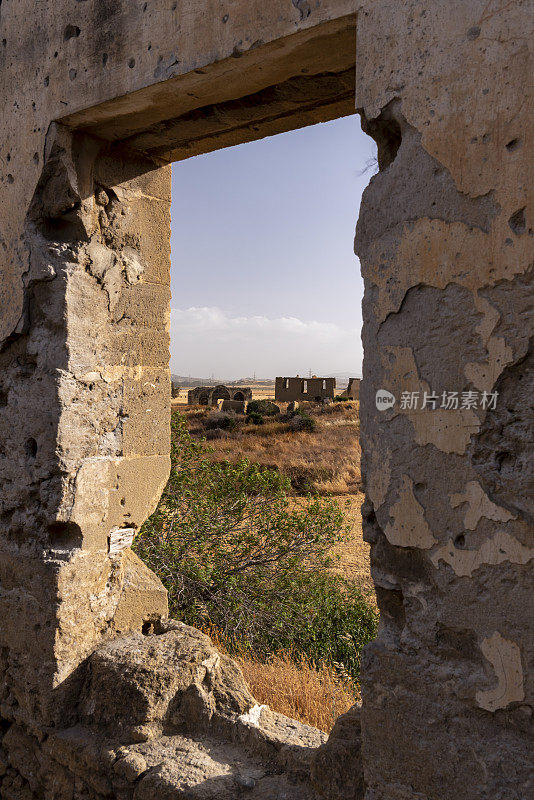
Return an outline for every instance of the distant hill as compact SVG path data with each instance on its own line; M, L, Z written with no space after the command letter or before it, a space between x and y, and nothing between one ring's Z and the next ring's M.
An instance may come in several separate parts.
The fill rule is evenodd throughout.
M172 374L171 377L172 382L180 386L214 386L219 384L230 385L235 385L274 384L274 378L256 378L246 377L238 379L212 378L208 378L185 376Z
M274 384L274 378L261 378L245 377L238 379L216 378L197 377L172 374L171 377L172 382L179 386L185 387L198 386L214 386L218 384L247 386L260 385L267 385ZM359 378L361 376L357 370L352 372L324 373L319 372L313 373L320 377L330 377L336 379L338 387L347 386L349 378L354 377ZM308 372L302 372L300 376L304 378L308 376Z

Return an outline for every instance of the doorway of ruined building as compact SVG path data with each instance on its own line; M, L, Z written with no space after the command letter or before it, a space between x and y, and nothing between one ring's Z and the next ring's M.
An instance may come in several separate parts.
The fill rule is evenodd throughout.
M355 220L363 189L372 175L376 144L361 131L357 113L173 164L173 190L180 198L173 201L171 217L171 373L191 394L174 402L172 415L186 421L195 438L207 437L210 449L232 461L249 456L246 441L265 441L265 458L259 457L257 463L277 463L276 440L272 454L263 427L247 424L254 419L228 406L201 414L194 401L196 389L186 375L213 376L213 369L220 369L216 377L234 380L241 376L223 371L243 362L251 331L245 332L249 320L263 319L261 335L255 334L254 359L240 375L268 374L261 364L263 352L280 359L271 376L287 373L283 360L297 334L287 330L279 341L270 325L268 306L239 308L235 340L227 336L232 324L231 304L250 303L251 294L266 296L270 286L278 288L284 309L274 309L289 318L298 316L292 297L273 263L270 271L262 247L283 263L295 265L295 251L304 253L306 287L299 283L298 296L308 297L300 308L309 310L314 293L332 328L336 327L336 339L321 351L326 374L335 369L326 359L340 359L339 350L352 351L344 367L357 363L360 332L358 313L364 287L355 280L360 271L353 245ZM343 488L343 472L333 469L328 498L351 507L345 518L352 527L353 540L339 568L367 593L372 592L359 511L361 484ZM350 415L356 416L356 403L335 403L329 410L323 403L328 380L298 382L310 398L303 408L315 415L332 411L337 435L346 434L343 444L337 437L330 449L336 464L346 464L343 448L355 450L353 465L357 458L357 435ZM291 491L301 503L308 487L297 467L280 461L279 468L283 475L294 473ZM205 622L221 645L227 626L218 601L216 611ZM341 714L349 698L340 687L332 692L331 705ZM350 303L329 305L329 284L351 297ZM210 407L231 396L222 386L211 389ZM312 337L315 324L325 337L325 322L299 321ZM285 404L276 418L277 427L290 431ZM319 454L310 461L309 473L326 467ZM261 702L273 703L266 686L256 689ZM244 393L231 390L232 400L245 401ZM179 581L165 580L173 597ZM264 171L255 167L255 162L269 164ZM362 553L359 560L352 555L356 547ZM272 681L281 680L271 668ZM302 446L296 433L294 448ZM231 291L231 300L225 293L227 285ZM340 624L339 635L347 635ZM192 355L204 365L199 368ZM350 373L359 374L360 365ZM288 713L287 706L276 709ZM230 653L237 649L232 641Z
M157 84L133 97L123 98L64 118L49 138L49 159L68 149L63 135L72 135L72 163L78 172L81 201L74 200L67 213L82 211L84 219L77 234L84 243L86 283L79 296L72 292L69 311L79 319L70 342L71 353L92 351L88 363L96 351L106 368L101 372L104 389L93 414L101 414L112 433L102 427L96 457L113 458L110 474L97 479L109 482L110 512L103 520L92 520L82 505L72 507L72 521L87 532L87 541L109 543L114 534L113 547L129 541L123 530L136 532L155 508L168 476L170 397L168 358L169 326L170 196L170 164L201 154L355 114L355 18L345 18L339 23L326 25L317 37L297 35L289 45L271 52L272 64L256 58L256 67L248 72L237 63L223 69L196 70L163 87ZM162 611L158 602L141 613L144 627ZM69 425L67 412L64 419L75 450L75 425ZM110 384L118 386L110 411ZM75 457L95 459L89 448ZM92 432L93 417L81 421ZM119 633L134 622L127 616ZM347 235L347 247L352 247L351 236ZM353 208L355 226L358 203ZM108 419L116 413L116 425ZM84 314L92 306L92 315Z

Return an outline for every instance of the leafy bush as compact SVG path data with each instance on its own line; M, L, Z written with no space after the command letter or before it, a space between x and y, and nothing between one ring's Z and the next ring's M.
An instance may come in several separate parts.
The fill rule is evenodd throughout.
M350 399L349 398L348 396L338 395L333 397L335 403L336 402L346 402Z
M260 425L264 424L264 420L263 415L255 411L247 413L246 420L247 424L251 424Z
M358 673L361 647L376 635L376 613L360 591L329 571L331 546L347 534L340 506L331 501L309 498L298 506L288 500L289 481L274 470L264 469L244 459L235 464L210 461L210 450L204 443L195 442L186 431L185 419L176 413L173 417L172 468L170 479L158 508L144 526L134 545L137 552L158 575L168 589L171 615L197 627L218 629L229 649L247 648L263 657L285 649L318 662L328 662L355 678Z
M280 408L274 403L266 399L251 400L247 406L247 414L257 413L263 416L275 416L280 413Z
M315 431L317 424L315 419L308 414L298 409L290 415L290 428L295 431L302 431L311 432Z

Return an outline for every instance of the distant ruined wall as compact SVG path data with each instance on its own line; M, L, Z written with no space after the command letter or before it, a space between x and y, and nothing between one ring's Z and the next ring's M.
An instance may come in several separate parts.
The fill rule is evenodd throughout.
M333 398L336 382L335 378L302 378L298 377L277 377L275 381L275 399L282 402L286 401L313 400L320 398Z
M348 384L347 388L343 394L352 399L359 400L361 379L357 378L350 378Z
M531 0L327 0L217 3L101 0L3 0L0 4L0 99L3 111L0 147L0 782L1 800L144 800L187 797L270 800L438 800L523 800L534 791L529 771L533 716L532 590L526 579L533 558L532 523L532 229L530 54L533 21ZM233 665L221 659L201 634L161 621L168 607L162 585L129 550L109 548L138 530L157 502L169 471L169 261L170 161L353 112L356 39L356 101L366 131L378 141L380 169L363 197L356 239L364 277L364 379L361 385L361 426L366 495L364 522L381 613L380 635L363 655L363 706L340 720L326 745L319 734L258 711ZM378 411L374 396L381 389L397 400ZM255 746L258 756L244 776L238 770ZM482 408L482 393L498 392L495 407ZM427 393L429 408L411 407Z
M230 401L234 400L241 401L252 399L252 389L249 387L236 387L221 385L215 386L198 386L193 388L188 391L188 405L198 404L205 405L216 405L220 399Z
M365 282L363 341L365 354L361 392L361 428L365 483L364 536L371 545L372 570L381 614L379 638L366 648L363 664L363 756L368 800L496 800L523 800L534 791L531 755L534 678L532 563L533 482L532 423L533 248L532 185L532 108L525 96L533 71L528 49L534 21L531 2L384 2L369 3L358 19L357 100L365 130L377 140L380 170L364 193L355 241ZM381 388L396 396L395 406L378 411L374 394ZM498 392L495 409L484 409L483 393ZM411 408L405 393L419 393L418 409ZM422 410L424 392L438 396ZM459 409L448 394L460 392Z

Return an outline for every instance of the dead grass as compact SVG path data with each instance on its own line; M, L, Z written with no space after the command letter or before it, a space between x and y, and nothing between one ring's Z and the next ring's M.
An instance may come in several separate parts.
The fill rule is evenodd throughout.
M245 425L243 421L237 428L219 439L210 439L210 446L214 448L213 459L234 462L243 457L263 466L276 468L289 479L296 494L315 493L322 495L351 495L361 491L358 403L337 403L329 406L305 409L316 420L316 430L312 432L292 431L288 423L279 420L267 421L262 425ZM211 411L204 408L192 407L184 409L192 435L205 435Z
M333 571L344 576L348 580L361 588L371 602L376 603L376 596L370 570L370 547L363 539L361 505L365 496L361 493L352 497L342 496L337 498L344 509L346 518L350 525L350 533L348 539L334 546L332 554L336 559L333 567Z
M339 678L332 669L323 664L318 669L303 661L295 663L288 654L272 656L266 664L253 658L241 658L237 659L250 690L259 703L268 705L273 710L327 732L331 730L336 718L347 711L357 700L356 689L350 681Z
M337 717L350 709L360 698L359 689L350 678L343 678L331 667L324 664L317 666L307 662L304 658L296 659L291 653L285 652L272 655L266 662L257 658L254 654L246 652L239 655L230 654L240 667L246 683L258 703L268 705L272 710L329 733ZM215 630L205 631L212 639L218 650L228 653L223 642Z

